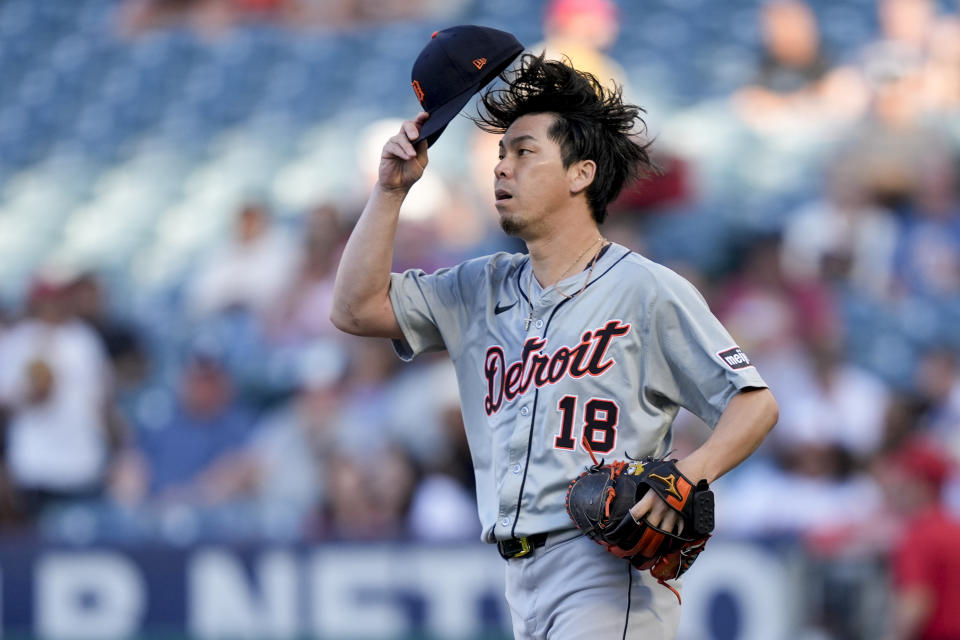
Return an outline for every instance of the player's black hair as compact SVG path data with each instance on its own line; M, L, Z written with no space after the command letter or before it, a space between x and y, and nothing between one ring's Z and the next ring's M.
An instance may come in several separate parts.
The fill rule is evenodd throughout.
M481 96L481 108L474 120L481 129L493 133L503 133L517 119L527 114L551 113L557 118L549 130L550 138L560 145L562 161L565 168L580 160L593 160L597 166L594 179L585 192L593 217L599 225L606 217L608 204L616 198L629 180L655 173L656 168L647 152L651 142L643 142L636 136L646 132L646 125L640 114L645 112L641 107L623 102L622 87L605 88L593 74L576 70L566 61L547 60L544 55L523 54L516 70L500 76L507 83L505 87L490 89Z

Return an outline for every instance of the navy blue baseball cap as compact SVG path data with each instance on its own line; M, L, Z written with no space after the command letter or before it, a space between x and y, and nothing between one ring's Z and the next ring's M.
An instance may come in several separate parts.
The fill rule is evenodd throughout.
M458 114L474 95L495 78L523 51L524 47L512 34L495 29L472 25L461 25L435 32L414 63L411 76L414 92L424 111L431 116L422 126L419 138L414 144L426 139L429 147L437 140L452 119Z

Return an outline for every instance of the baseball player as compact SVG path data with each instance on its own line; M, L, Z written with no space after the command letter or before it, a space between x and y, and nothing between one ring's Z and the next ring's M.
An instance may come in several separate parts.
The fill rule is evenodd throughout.
M631 176L651 166L645 145L632 135L641 124L640 109L567 64L524 54L505 88L484 93L479 125L502 134L493 182L502 230L525 241L529 253L486 255L428 275L420 270L390 273L400 203L427 167L427 140L418 140L430 115L424 111L408 122L383 147L378 181L344 251L335 283L333 324L351 334L391 338L401 359L445 348L455 365L463 415L475 471L483 541L496 544L506 561L506 594L517 639L673 638L679 618L679 599L646 573L603 549L575 528L564 506L567 487L596 456L665 456L670 450L671 422L683 406L714 427L710 438L676 465L687 479L713 481L745 459L758 446L777 420L777 405L758 372L711 313L697 290L674 272L604 238L600 230L608 206ZM665 530L680 532L685 524L654 492L648 492L629 513Z

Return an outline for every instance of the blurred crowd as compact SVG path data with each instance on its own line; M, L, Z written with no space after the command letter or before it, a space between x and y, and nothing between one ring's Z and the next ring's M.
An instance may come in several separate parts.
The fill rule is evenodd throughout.
M182 325L163 337L112 313L108 290L95 273L38 272L20 314L8 318L0 338L0 389L6 438L0 518L8 535L29 532L38 525L47 535L63 540L302 540L410 537L470 539L479 535L468 453L462 431L456 387L445 361L438 357L404 375L388 342L353 339L334 330L328 319L335 265L347 231L339 211L325 205L312 210L295 236L279 228L263 204L250 202L237 213L232 237L205 259L182 289L182 316L168 320Z
M384 2L375 0L130 0L124 8L120 22L121 33L130 37L136 37L153 29L174 27L186 25L209 37L216 37L235 27L268 21L292 28L305 28L334 30L401 20L411 20L429 16L439 18L455 15L465 4L464 0L406 0L402 2Z
M890 553L903 598L902 629L931 617L912 589L940 589L930 568L956 552L925 560L901 549L905 524L916 537L950 530L960 502L960 230L960 14L929 0L877 0L874 41L854 54L836 58L822 45L817 16L803 0L771 0L758 6L755 18L763 38L750 81L710 109L691 106L660 133L656 146L663 173L622 196L604 230L607 237L665 263L693 281L771 386L781 406L780 423L752 460L720 481L718 527L724 536L793 538L824 559ZM120 313L109 282L92 272L39 271L20 307L6 310L0 330L0 403L4 437L0 489L0 530L12 535L35 530L57 540L266 540L309 541L349 539L473 540L479 535L471 464L462 429L456 382L443 354L401 366L388 341L355 339L337 332L328 321L333 278L341 249L363 202L319 204L289 225L277 221L268 202L249 200L237 211L231 234L193 270L176 295L175 313L158 324ZM477 132L468 135L460 174L440 165L402 215L395 267L433 269L494 250L519 250L497 227L491 192L497 138ZM567 57L604 80L625 82L628 97L645 104L630 69L610 54L620 26L617 6L605 0L555 0L546 4L542 49ZM391 2L130 1L121 27L131 33L212 14L233 25L251 12L344 11L337 20L405 18L372 14ZM760 224L747 224L722 209L735 198L737 167L755 167L760 180L802 167L808 180ZM673 436L678 455L690 450L709 433L695 417L682 412ZM729 139L731 127L749 146L698 153L683 131ZM669 251L686 245L707 247L704 252ZM954 546L911 540L912 548Z

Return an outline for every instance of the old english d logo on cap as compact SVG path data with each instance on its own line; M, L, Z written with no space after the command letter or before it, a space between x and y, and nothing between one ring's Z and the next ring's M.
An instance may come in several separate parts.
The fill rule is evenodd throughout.
M423 105L425 97L425 95L418 81L414 80L412 84L415 94L419 102Z
M421 129L421 136L416 142L426 139L429 145L433 144L453 118L458 114L472 97L505 69L523 50L523 45L510 33L490 28L472 25L461 25L435 32L414 63L411 76L413 90L422 107L430 116Z

